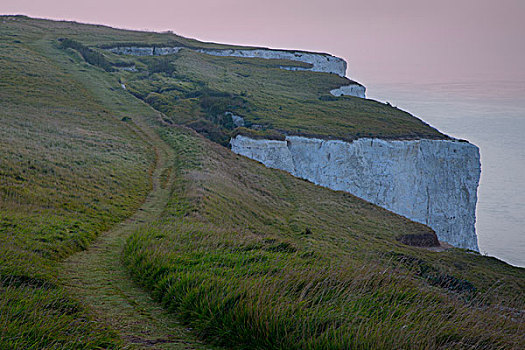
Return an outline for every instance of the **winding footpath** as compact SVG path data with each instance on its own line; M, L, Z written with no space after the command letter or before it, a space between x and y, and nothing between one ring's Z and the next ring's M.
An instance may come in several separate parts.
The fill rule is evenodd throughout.
M115 226L109 231L102 234L91 245L88 250L74 254L63 263L62 279L66 288L90 310L97 321L107 325L119 333L124 343L124 349L212 349L196 339L194 335L176 320L175 316L166 311L150 297L146 291L133 282L127 270L120 260L122 250L128 236L138 228L156 219L160 214L167 203L173 177L166 183L162 183L162 174L173 173L169 171L175 156L174 151L158 136L156 132L143 121L134 119L134 129L152 146L156 153L156 162L152 177L152 189L140 209L131 217Z

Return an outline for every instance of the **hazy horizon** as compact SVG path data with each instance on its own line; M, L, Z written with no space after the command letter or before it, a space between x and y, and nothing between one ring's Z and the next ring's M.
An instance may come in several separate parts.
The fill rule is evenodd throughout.
M409 0L390 1L382 0L359 1L349 0L306 1L290 0L285 2L270 0L264 2L231 0L218 1L206 0L197 2L154 0L147 3L121 0L109 1L94 0L90 1L43 0L36 3L32 0L4 0L0 7L2 14L22 14L35 17L99 24L128 29L158 31L170 30L177 34L201 40L246 45L328 52L346 59L349 63L348 76L365 84L403 82L421 83L458 81L525 80L525 71L522 67L525 57L525 42L522 37L525 27L522 18L525 13L525 2L518 0L447 0L436 2Z

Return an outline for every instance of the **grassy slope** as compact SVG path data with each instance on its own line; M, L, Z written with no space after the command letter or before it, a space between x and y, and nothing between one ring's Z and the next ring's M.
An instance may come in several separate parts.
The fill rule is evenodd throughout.
M280 347L341 347L341 345L426 348L440 344L520 347L519 326L523 327L523 315L512 315L512 309L492 309L489 305L523 306L518 302L525 288L523 271L492 259L458 250L436 253L401 246L394 238L401 233L417 233L428 229L346 194L326 190L239 157L188 132L173 127L158 130L179 154L174 171L183 176L173 189L172 199L161 220L136 233L128 242L125 259L130 270L170 309L175 310L205 338L224 343L236 342L242 346ZM134 112L111 97L125 92L118 90L117 78L126 79L125 73L105 73L86 64L72 52L67 54L53 47L57 37L66 35L88 44L145 40L158 41L156 35L63 23L19 19L2 28L2 75L2 123L12 131L2 137L2 155L12 155L2 162L2 212L10 216L2 220L2 276L8 276L9 284L3 281L0 308L1 341L21 340L25 330L27 344L65 344L65 334L73 334L73 343L79 346L117 342L115 335L100 328L96 333L84 319L87 315L62 290L55 277L56 260L82 247L102 229L127 215L138 206L148 186L144 173L152 160L145 146L119 117ZM228 70L236 66L226 59L216 59L200 74L218 91L223 87L208 73L227 61ZM33 197L24 197L29 179L34 189L47 188L45 205ZM51 221L55 226L45 226L40 222L49 207L59 214ZM43 163L33 174L21 166L20 159ZM71 158L83 160L75 167L58 166ZM79 71L74 80L65 70L69 65ZM262 69L268 62L254 62L250 70ZM47 168L66 172L51 178ZM112 142L120 142L117 153L109 151ZM84 231L69 225L72 216ZM192 57L186 52L179 59L181 63ZM54 157L42 158L42 150L46 151ZM23 64L39 59L40 65ZM5 59L20 54L24 59ZM69 202L78 204L68 212ZM258 99L247 94L253 105ZM310 79L317 75L298 73ZM113 170L116 181L108 181ZM89 331L91 339L80 339ZM196 62L210 59L201 55ZM107 193L117 196L108 201ZM78 78L86 87L77 85Z
M0 348L41 348L110 347L118 342L114 334L91 322L79 304L66 295L57 280L57 261L84 248L101 232L127 217L140 205L150 188L148 173L153 161L153 155L148 146L134 130L131 123L124 123L65 69L69 59L49 44L42 31L33 31L13 20L0 26L0 149Z

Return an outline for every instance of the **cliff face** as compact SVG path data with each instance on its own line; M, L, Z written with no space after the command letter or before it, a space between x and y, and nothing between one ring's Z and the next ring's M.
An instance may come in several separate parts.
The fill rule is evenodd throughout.
M292 51L261 49L193 49L194 51L215 56L223 56L253 58L274 59L280 59L303 62L313 65L311 68L288 66L280 66L281 69L296 71L309 71L329 73L338 75L344 77L346 73L347 64L345 60L328 54L300 52L301 51ZM122 54L140 56L156 56L174 54L180 51L183 47L127 47L121 46L108 49L110 51L117 54ZM335 96L341 96L345 95L365 98L366 87L356 83L331 90L330 93Z
M181 49L181 47L114 47L107 50L117 54L121 54L139 56L156 56L172 54L178 53Z
M250 50L236 50L232 49L224 50L197 49L196 51L212 55L219 56L245 57L271 59L282 59L302 62L311 64L313 68L290 67L285 69L298 70L306 70L336 74L345 77L347 65L343 59L327 54L310 53L295 51L295 52L279 50L258 49Z
M232 151L261 162L269 167L285 170L294 175L332 189L345 191L418 222L426 224L435 230L440 240L445 241L455 246L478 251L477 238L475 232L475 212L480 171L479 149L470 143L451 140L400 140L390 141L378 139L360 139L350 142L290 136L285 141L267 140L256 140L242 136L238 136L231 140Z
M311 53L296 51L273 50L267 49L247 49L243 50L237 49L226 49L222 50L216 49L194 49L194 51L215 56L223 56L270 59L282 59L307 63L312 65L312 68L292 67L282 67L283 69L296 70L305 70L330 73L339 75L344 77L346 73L347 63L343 59L327 54ZM140 56L164 55L177 53L182 47L115 47L107 50L117 54L124 54Z
M270 167L286 170L294 175L332 189L346 191L415 221L426 224L435 230L440 239L456 246L478 250L474 224L478 182L480 174L479 152L477 147L468 143L451 140L432 140L428 139L387 141L378 139L359 139L353 142L347 142L335 140L327 141L302 137L287 137L285 141L265 140L253 140L240 135L231 140L232 151L260 161ZM271 59L284 59L312 64L310 68L296 67L280 67L291 70L308 70L336 74L344 76L346 72L346 62L339 58L326 54L264 49L214 49L194 48L190 50L210 55ZM113 53L136 55L162 55L176 53L181 47L118 47L110 49ZM335 96L349 95L365 98L365 86L351 82L329 92ZM244 119L231 112L225 112L231 116L235 126L244 126Z

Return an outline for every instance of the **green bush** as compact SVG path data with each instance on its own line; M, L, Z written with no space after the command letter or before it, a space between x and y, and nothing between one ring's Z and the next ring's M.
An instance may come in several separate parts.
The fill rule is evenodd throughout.
M62 38L64 39L60 39L60 47L64 49L70 48L75 50L79 52L86 62L99 67L103 69L108 72L114 71L114 69L109 61L101 54L91 49L76 41L66 38Z
M171 58L169 57L162 57L158 58L154 58L148 61L148 70L150 74L159 73L165 73L169 75L170 75L175 71L175 67L171 64Z

